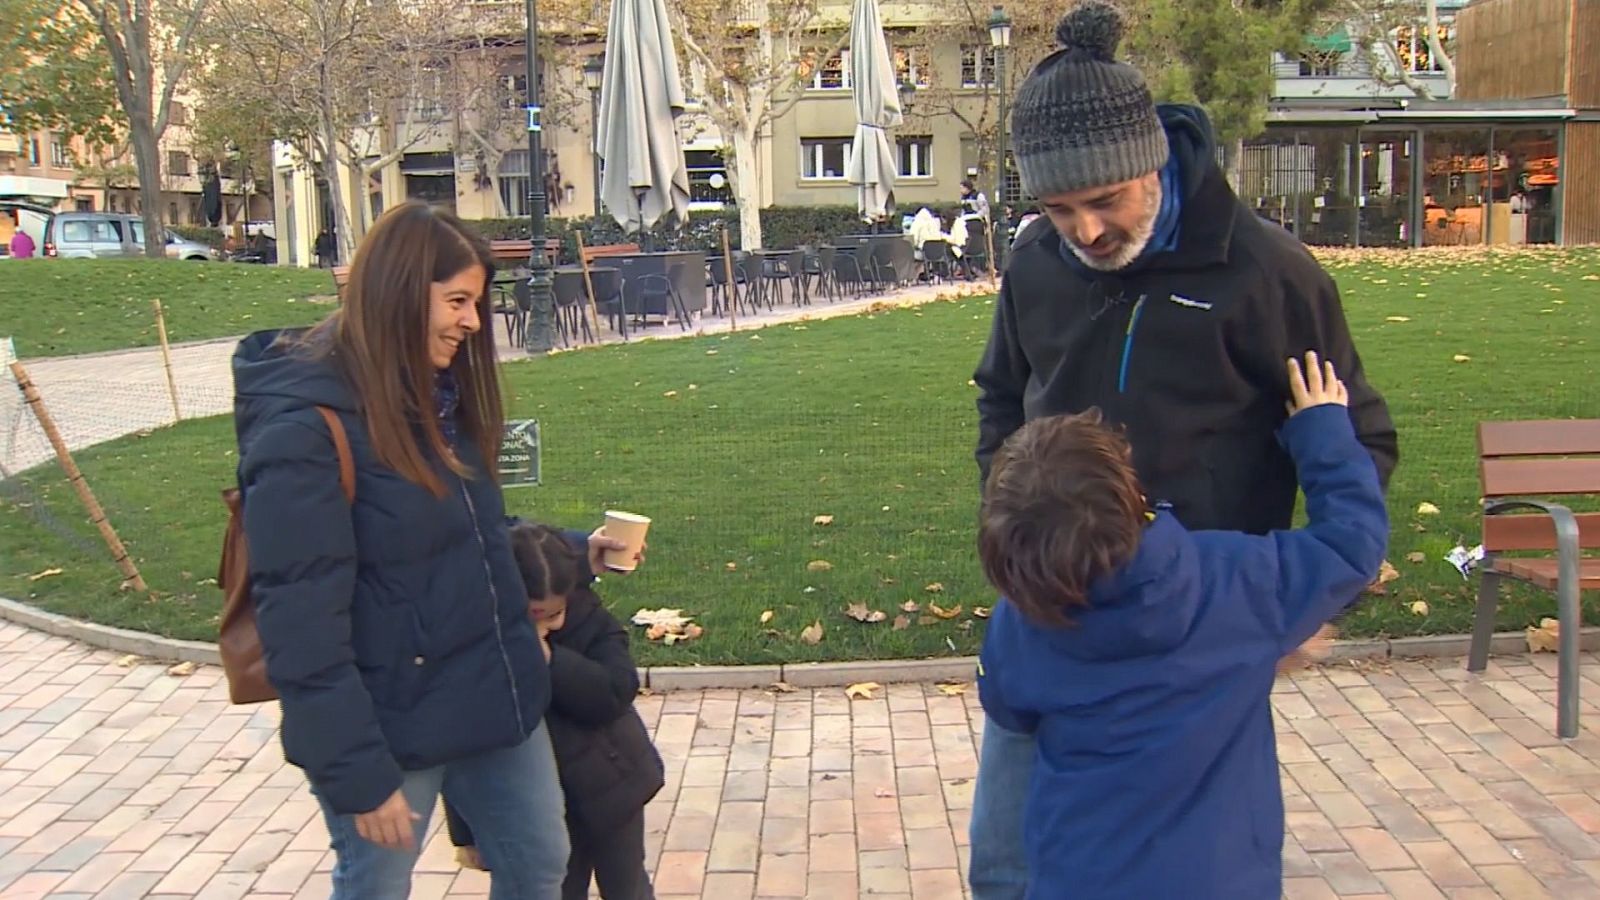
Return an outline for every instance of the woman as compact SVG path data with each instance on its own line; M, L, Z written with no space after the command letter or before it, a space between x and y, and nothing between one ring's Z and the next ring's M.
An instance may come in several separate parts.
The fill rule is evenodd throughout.
M491 898L559 898L569 850L560 788L548 734L541 724L550 696L549 676L539 641L526 615L526 594L508 544L496 463L504 424L487 287L493 263L487 247L452 215L410 202L384 213L355 255L341 310L307 332L262 332L244 339L234 357L239 468L257 619L270 679L281 695L284 755L304 772L324 814L334 848L333 895L336 900L404 899L429 816L443 788L478 835L480 850L493 870ZM332 408L344 427L355 466L355 501L348 505L340 489L339 454L318 407ZM598 534L589 541L593 556L612 543Z

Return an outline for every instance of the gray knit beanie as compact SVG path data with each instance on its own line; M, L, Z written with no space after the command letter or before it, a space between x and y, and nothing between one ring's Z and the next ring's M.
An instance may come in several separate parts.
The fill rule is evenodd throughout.
M1132 180L1162 169L1169 157L1168 143L1149 90L1141 74L1131 66L1113 60L1125 28L1121 12L1103 0L1085 0L1063 17L1055 32L1062 49L1043 60L1020 86L1013 104L1012 121L1015 160L1025 194L1037 198Z

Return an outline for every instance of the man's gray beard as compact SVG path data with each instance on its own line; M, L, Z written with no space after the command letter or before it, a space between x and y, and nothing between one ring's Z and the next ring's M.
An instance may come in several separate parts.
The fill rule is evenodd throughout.
M1097 271L1114 272L1124 269L1140 257L1153 237L1155 223L1159 215L1162 197L1160 184L1148 194L1146 214L1134 229L1128 242L1115 254L1108 258L1097 258L1086 254L1069 238L1062 236L1067 246L1083 264Z

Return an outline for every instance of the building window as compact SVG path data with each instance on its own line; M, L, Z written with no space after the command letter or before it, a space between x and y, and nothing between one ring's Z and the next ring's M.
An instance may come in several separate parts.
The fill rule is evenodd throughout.
M719 152L712 150L686 150L684 155L688 174L691 203L728 204L733 200L725 162Z
M37 137L30 137L28 143L28 158L30 166L38 167L41 163L41 157L40 144Z
M176 176L187 176L191 174L190 167L190 158L187 153L180 151L169 151L167 155L167 162L168 174Z
M1340 75L1340 68L1344 53L1318 50L1307 50L1301 53L1299 61L1299 74L1303 77L1336 77Z
M839 50L819 64L815 63L816 53L808 54L808 61L805 67L810 70L810 89L815 90L847 90L851 89L850 66L850 55L848 50Z
M52 166L56 168L69 168L71 161L64 140L58 136L53 136L51 143L51 156Z
M1395 44L1401 64L1407 73L1416 74L1442 73L1444 69L1442 61L1435 60L1426 38L1425 26L1403 26L1395 31ZM1453 38L1453 21L1440 21L1437 32L1440 44L1448 48Z
M502 99L502 106L508 111L522 111L527 95L527 78L526 73L510 73L502 76L501 81L504 93Z
M805 179L828 180L843 180L846 159L851 139L844 138L808 138L801 141L801 177Z
M498 168L500 197L505 216L521 217L529 214L528 194L531 187L528 162L529 155L527 150L508 151L502 158Z
M980 45L968 45L962 47L962 86L966 88L993 87L995 83L995 47Z
M894 49L892 54L897 84L911 83L920 88L929 87L929 79L932 69L928 48L924 46L901 46Z
M932 177L932 138L928 136L908 136L897 138L900 176L911 178L925 178Z
M445 79L446 73L441 66L424 66L418 77L418 91L413 103L413 110L415 114L415 120L434 121L442 118L444 114L443 102L446 86Z

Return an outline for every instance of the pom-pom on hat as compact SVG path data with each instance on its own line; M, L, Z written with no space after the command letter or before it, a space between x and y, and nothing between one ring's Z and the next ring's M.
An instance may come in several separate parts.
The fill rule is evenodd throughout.
M1024 192L1037 198L1128 181L1162 169L1169 157L1169 147L1147 84L1138 70L1114 59L1126 27L1122 12L1105 0L1083 0L1059 21L1055 35L1062 48L1041 62L1019 88L1013 104L1012 133L1015 159Z

